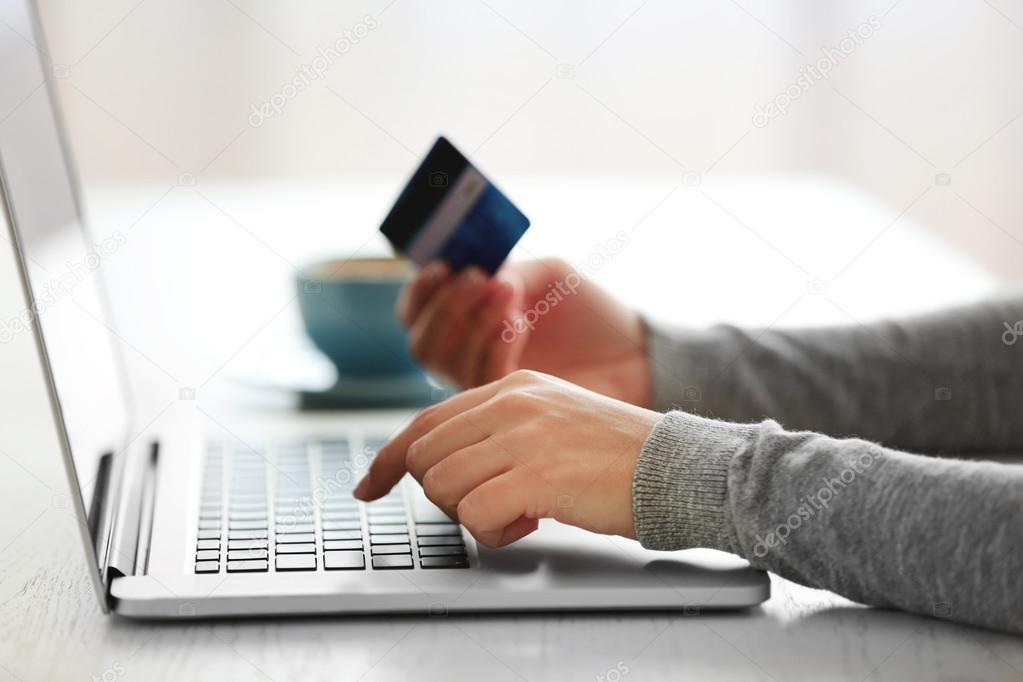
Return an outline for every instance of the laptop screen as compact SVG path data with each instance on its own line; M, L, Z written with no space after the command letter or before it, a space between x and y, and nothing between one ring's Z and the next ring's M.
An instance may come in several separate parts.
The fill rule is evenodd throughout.
M80 216L74 176L65 151L62 127L53 103L49 80L52 76L51 60L36 26L34 9L27 0L0 2L0 138L0 160L3 166L7 198L27 272L32 303L47 352L80 492L87 509L96 481L100 455L117 450L124 443L127 427L126 400L114 347L116 340L106 313L101 279L103 266L125 249L126 239L114 228L87 235ZM16 335L33 333L27 309L20 314L0 321L0 343L9 341ZM96 519L90 519L90 527L95 528Z

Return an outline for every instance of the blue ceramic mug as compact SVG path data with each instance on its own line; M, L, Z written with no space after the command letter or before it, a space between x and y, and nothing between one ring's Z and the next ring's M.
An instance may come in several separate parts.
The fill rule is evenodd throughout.
M396 318L395 306L399 291L412 274L408 261L394 258L350 258L317 263L302 269L297 278L300 309L307 333L314 345L335 364L340 378L381 379L421 374L421 370L410 355L407 333Z

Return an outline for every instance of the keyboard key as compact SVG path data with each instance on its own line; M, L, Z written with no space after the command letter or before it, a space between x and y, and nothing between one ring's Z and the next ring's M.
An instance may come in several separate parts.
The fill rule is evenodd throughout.
M221 526L220 518L216 519L206 520L200 520L198 526L199 530L219 530Z
M268 541L265 539L258 539L254 540L228 540L228 550L262 549L266 549L268 545Z
M262 530L230 530L228 534L229 540L240 540L263 539L268 537L268 532L264 529Z
M276 544L276 552L278 555L283 554L296 554L315 553L316 549L316 545L313 543L300 543L296 544Z
M229 550L227 557L229 561L251 560L258 559L268 559L268 550L264 548L257 549L253 548L251 549L233 550Z
M304 439L296 439L292 440L280 441L277 445L279 451L297 451L301 452L303 457L305 456L305 452L312 441Z
M259 520L249 520L237 521L232 519L229 524L229 529L234 530L249 530L266 529L267 525L266 518Z
M277 507L287 507L293 509L300 508L304 506L311 506L310 493L308 489L302 490L290 490L279 493L275 501Z
M409 544L395 544L393 545L376 545L371 548L371 553L374 555L402 554L411 554L411 548Z
M465 547L461 545L456 546L428 546L419 548L419 554L421 557L434 556L464 556L466 553Z
M261 492L253 494L245 493L235 490L230 494L230 508L240 510L252 510L266 507L266 495Z
M261 513L266 514L267 506L265 501L253 502L242 502L232 499L230 503L230 513L232 517L237 513L243 514L246 513Z
M349 506L329 506L329 503L324 503L318 506L321 518L335 520L348 520L361 518L361 512L357 506L347 507Z
M324 531L322 534L324 540L349 540L360 539L362 535L361 531L355 530L344 530L342 531Z
M219 561L220 556L219 549L215 550L201 550L196 552L196 562L205 561Z
M276 571L292 571L315 570L317 565L315 554L285 554L276 557Z
M377 503L367 504L367 515L389 515L402 516L404 521L405 511L404 502L384 503Z
M313 517L313 506L305 504L282 504L278 502L273 507L274 514L276 515L278 524L285 522L284 516L289 524L307 524Z
M354 519L356 520L338 521L323 521L322 526L324 531L339 530L361 530L361 521Z
M457 536L446 536L418 537L417 542L420 547L435 546L465 546L461 535Z
M310 492L307 488L306 490L279 490L274 500L277 507L299 508L304 507L311 507L313 502L310 496Z
M372 557L372 564L374 569L379 570L404 569L409 569L413 567L413 561L411 555L382 555Z
M306 523L284 524L278 524L276 527L277 534L288 534L311 533L315 532L314 524Z
M328 570L360 570L365 568L364 554L360 551L329 551L324 553L324 568Z
M265 508L248 511L236 511L232 510L229 515L231 521L266 521L267 516Z
M406 522L405 514L375 513L369 510L368 515L369 522L372 524L399 524L404 525Z
M295 534L278 534L276 537L276 541L278 545L283 544L294 544L315 543L315 535L312 533L297 533Z
M370 536L370 543L373 545L400 544L405 544L409 543L409 534L374 534Z
M307 509L291 509L278 507L275 514L276 518L275 521L278 524L290 525L301 524L310 524L314 522L315 518L311 510Z
M335 550L362 550L363 546L362 540L325 540L323 544L324 546L324 551Z
M205 529L203 530L199 530L198 535L199 540L215 539L219 540L220 536L220 529Z
M227 561L227 572L264 572L268 571L268 561L264 560L246 560L242 561Z
M278 509L287 509L298 513L304 510L311 512L314 507L314 502L311 498L308 490L307 492L291 494L278 494L274 501L274 506Z
M450 523L451 519L440 509L429 501L424 494L420 493L412 496L410 505L413 518L417 524L434 523Z
M256 502L265 500L267 495L266 486L266 480L262 473L256 474L245 472L237 472L234 476L228 483L229 491L227 496L231 499L235 499L246 502Z
M197 550L219 550L220 546L220 542L219 537L215 539L203 539L197 541Z
M404 524L375 524L371 522L369 526L369 530L370 534L381 534L408 534L408 526Z
M461 530L459 525L452 523L441 523L437 524L420 524L416 526L416 532L417 536L442 536L461 535Z
M323 501L320 505L323 509L340 512L347 511L358 511L358 502L351 498L344 499L332 498Z
M200 561L195 563L195 573L215 573L219 572L220 566L219 561Z
M425 569L450 568L468 568L468 562L465 556L457 557L453 556L447 557L439 557L425 557L420 560L421 567Z
M357 510L355 511L325 511L321 512L321 518L325 521L335 521L339 522L346 521L358 521L362 518Z

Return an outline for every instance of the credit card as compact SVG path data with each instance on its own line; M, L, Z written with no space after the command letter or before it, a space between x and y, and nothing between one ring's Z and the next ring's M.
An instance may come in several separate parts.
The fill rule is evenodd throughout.
M439 137L399 196L380 228L395 249L420 265L435 259L446 261L455 271L474 264L491 274L495 273L529 226L529 219L462 154L445 137Z

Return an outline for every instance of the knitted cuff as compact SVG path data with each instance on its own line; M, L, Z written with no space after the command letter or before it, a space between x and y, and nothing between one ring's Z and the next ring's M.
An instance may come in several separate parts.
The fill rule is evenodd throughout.
M669 412L658 422L646 440L637 463L633 483L633 512L637 538L645 548L660 550L675 550L693 547L704 547L734 552L727 507L728 477L730 464L734 457L752 442L758 426L735 424L699 417L680 412Z

